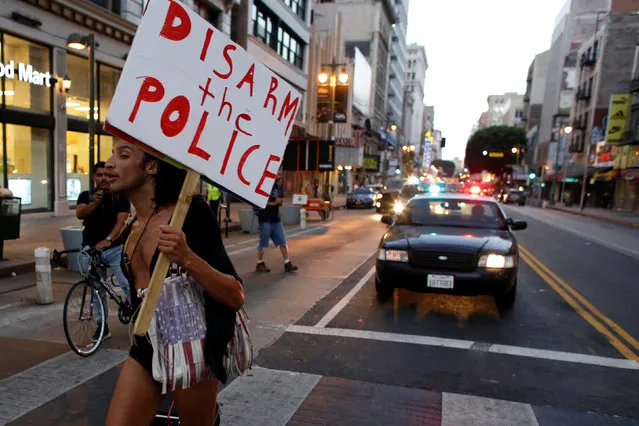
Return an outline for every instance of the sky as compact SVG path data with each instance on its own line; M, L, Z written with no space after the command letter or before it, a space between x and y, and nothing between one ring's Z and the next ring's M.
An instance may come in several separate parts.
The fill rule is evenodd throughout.
M435 106L435 129L442 130L442 136L446 138L446 146L443 150L443 159L463 158L466 144L472 127L487 108L487 95L509 92L525 93L528 69L535 55L549 49L556 16L564 4L564 0L537 0L533 1L513 0L410 0L407 42L424 45L429 66L426 75L424 104Z

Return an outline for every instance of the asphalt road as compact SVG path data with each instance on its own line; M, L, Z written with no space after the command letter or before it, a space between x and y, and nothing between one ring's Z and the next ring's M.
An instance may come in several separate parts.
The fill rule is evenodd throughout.
M297 274L285 274L276 250L266 253L271 274L255 274L254 236L236 236L226 245L236 266L246 283L247 306L255 345L259 351L254 372L232 383L221 392L223 424L318 424L621 425L639 425L639 322L636 315L639 289L639 231L542 209L507 207L508 215L529 222L529 229L516 233L522 249L517 300L513 312L501 316L490 297L458 297L427 295L399 291L386 303L377 302L372 279L375 248L385 228L371 211L338 211L335 222L313 223L313 229L289 230L292 261L301 267ZM69 354L62 335L59 313L53 306L45 314L32 307L34 313L12 322L5 319L0 331L0 392L11 397L0 400L0 421L18 425L101 424L128 344L127 328L115 326L114 336L96 356L85 360ZM72 383L63 374L75 371Z

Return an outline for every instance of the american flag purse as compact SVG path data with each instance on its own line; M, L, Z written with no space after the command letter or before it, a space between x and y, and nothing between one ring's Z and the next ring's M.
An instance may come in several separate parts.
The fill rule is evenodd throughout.
M153 348L152 371L154 379L162 384L162 393L166 394L167 390L186 389L202 381L209 380L215 376L206 363L204 353L207 330L203 296L201 287L190 277L178 271L176 265L172 265L170 277L166 278L149 328L148 335Z

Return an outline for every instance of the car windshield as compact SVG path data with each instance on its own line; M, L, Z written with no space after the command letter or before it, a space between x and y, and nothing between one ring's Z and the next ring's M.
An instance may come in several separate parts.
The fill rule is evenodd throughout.
M472 199L418 199L410 201L398 219L398 225L441 226L498 229L503 228L503 217L496 203Z
M354 190L354 194L372 194L373 192L374 191L370 188L359 188Z
M386 188L390 189L391 190L400 190L404 185L405 181L397 180L391 180L386 183Z
M402 188L401 193L402 198L407 199L414 197L415 195L422 194L425 192L425 188L423 186L419 185L407 185Z

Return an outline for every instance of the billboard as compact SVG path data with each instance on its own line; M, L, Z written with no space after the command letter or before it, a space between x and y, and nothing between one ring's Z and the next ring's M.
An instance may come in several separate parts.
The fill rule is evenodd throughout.
M354 66L352 83L353 85L353 106L359 110L364 116L371 117L371 96L372 70L370 65L365 57L359 49L355 47Z
M627 129L628 118L630 113L631 97L629 94L613 94L611 97L607 122L606 137L606 142L609 144L619 144L622 140Z

